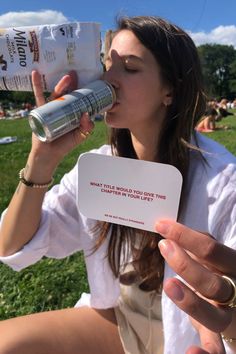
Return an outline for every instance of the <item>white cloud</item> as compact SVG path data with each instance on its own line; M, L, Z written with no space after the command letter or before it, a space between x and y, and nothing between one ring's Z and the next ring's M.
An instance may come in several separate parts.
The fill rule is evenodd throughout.
M236 27L235 25L223 26L221 25L209 32L199 32L193 33L195 32L188 31L189 34L192 38L197 46L208 43L216 44L233 45L236 49Z
M58 23L64 23L69 21L63 14L62 12L50 10L42 10L38 11L32 11L10 12L0 15L0 27L25 26L30 25L34 25ZM217 27L209 32L202 31L200 32L195 32L187 31L192 38L197 46L203 44L208 43L221 44L232 45L236 48L236 25L222 26L222 25Z
M31 11L13 12L9 12L2 15L0 15L0 27L25 26L29 25L52 24L56 24L68 22L68 19L61 12L50 10L42 10L37 12Z

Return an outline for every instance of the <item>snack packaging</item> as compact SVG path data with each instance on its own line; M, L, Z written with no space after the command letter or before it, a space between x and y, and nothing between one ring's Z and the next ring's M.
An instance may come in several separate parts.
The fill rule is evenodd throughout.
M100 30L100 24L91 22L74 22L70 23L6 28L0 28L0 90L27 91L32 91L31 74L33 70L37 70L41 75L44 91L51 92L60 78L71 70L75 70L78 74L80 87L99 78L102 73L102 66L100 58L100 49L101 45Z

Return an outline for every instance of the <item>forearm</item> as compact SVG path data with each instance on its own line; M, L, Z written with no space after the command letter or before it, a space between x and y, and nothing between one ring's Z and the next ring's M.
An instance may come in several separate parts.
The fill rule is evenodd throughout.
M29 242L37 230L40 224L42 205L47 188L36 188L28 187L20 183L11 201L1 226L0 233L0 255L4 256L12 254L22 248L28 242ZM33 133L32 138L32 149L28 159L24 173L24 178L37 184L46 184L51 180L57 166L70 151L85 140L84 134L80 132L91 132L94 125L90 119L88 114L85 113L81 118L80 123L80 128L70 132L50 143L44 143L37 139ZM52 99L61 96L66 89L72 90L77 88L77 78L72 71L71 74L63 77L60 82L56 85L55 89L51 95ZM41 77L36 71L32 76L32 80L37 104L42 106L45 102L41 85Z
M20 249L28 242L29 242L39 227L41 216L42 204L47 188L35 188L29 187L20 182L14 194L7 211L3 219L0 231L0 256L6 256L14 253ZM30 155L30 156L27 162L24 174L25 179L38 184L44 184L51 180L55 167L45 161L40 161L36 158Z

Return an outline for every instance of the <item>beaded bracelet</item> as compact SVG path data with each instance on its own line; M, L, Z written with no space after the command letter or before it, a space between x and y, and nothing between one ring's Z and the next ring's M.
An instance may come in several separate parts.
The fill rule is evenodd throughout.
M35 188L41 188L41 189L50 187L53 183L54 182L54 178L52 178L50 182L43 184L37 184L31 181L26 180L24 176L24 174L25 168L21 169L19 173L19 177L20 181L28 187Z
M222 333L221 336L222 338L225 342L232 343L236 342L236 338L231 338L225 337Z

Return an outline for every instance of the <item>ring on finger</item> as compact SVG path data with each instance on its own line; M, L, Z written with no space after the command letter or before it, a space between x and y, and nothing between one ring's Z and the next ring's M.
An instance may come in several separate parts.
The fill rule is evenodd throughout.
M80 136L85 139L91 134L89 133L91 132L87 131L84 132L79 129Z
M222 302L218 301L213 301L219 305L223 306L227 306L232 308L236 308L236 281L235 279L225 275L222 275L222 278L226 280L231 287L232 291L230 298L226 301Z

